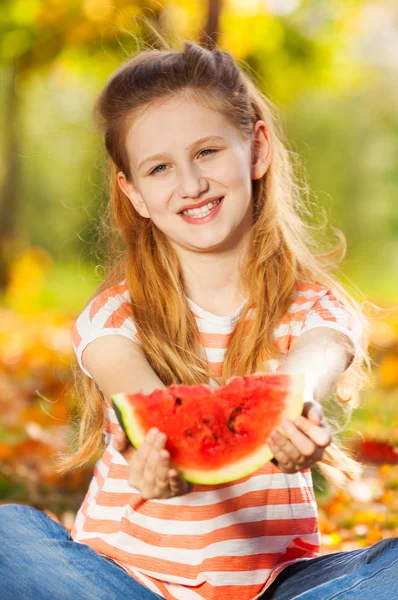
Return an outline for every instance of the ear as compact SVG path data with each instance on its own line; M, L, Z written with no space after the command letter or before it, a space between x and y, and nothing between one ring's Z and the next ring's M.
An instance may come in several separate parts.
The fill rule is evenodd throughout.
M253 180L261 179L268 169L270 164L272 155L271 150L270 138L269 133L264 121L258 120L254 125L253 130L252 153L252 160L251 175Z
M129 200L140 215L145 218L150 218L147 208L144 201L142 197L136 188L133 183L129 182L122 171L119 171L117 175L117 179L119 187Z

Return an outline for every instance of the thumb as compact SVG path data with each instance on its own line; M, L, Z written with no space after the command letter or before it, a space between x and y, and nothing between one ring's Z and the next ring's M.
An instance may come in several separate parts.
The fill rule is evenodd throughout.
M320 424L323 418L323 410L321 406L318 402L314 401L305 401L302 414L314 423L316 424Z

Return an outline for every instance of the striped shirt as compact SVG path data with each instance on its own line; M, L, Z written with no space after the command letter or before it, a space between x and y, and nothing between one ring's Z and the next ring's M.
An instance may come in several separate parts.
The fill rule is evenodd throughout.
M104 398L106 421L104 433L105 450L95 465L93 477L84 500L77 514L71 534L74 541L88 545L101 555L112 559L143 585L168 600L237 600L253 600L261 595L286 566L300 560L310 559L320 555L320 538L318 514L310 468L290 475L283 473L270 461L251 475L227 484L205 486L196 484L190 493L165 500L146 500L128 483L129 465L113 445L113 437L121 429L111 406ZM288 353L295 338L312 328L328 326L345 334L357 347L361 333L360 323L354 312L327 287L298 281L293 292L291 305L272 336L279 349ZM82 352L89 342L101 336L119 334L140 343L131 315L130 298L126 283L122 281L99 294L84 308L73 326L72 343L81 369L90 377L82 362ZM196 319L211 375L221 375L223 360L233 330L246 301L232 315L219 316L206 311L187 298L190 307ZM266 360L270 372L278 370L281 361L275 359ZM210 376L209 385L217 385ZM252 309L247 318L254 317Z

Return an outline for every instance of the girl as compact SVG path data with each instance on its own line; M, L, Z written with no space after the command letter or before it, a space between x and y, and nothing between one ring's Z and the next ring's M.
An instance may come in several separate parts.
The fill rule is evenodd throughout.
M320 403L336 388L337 399L354 404L364 379L363 364L367 365L368 324L360 308L331 275L330 257L337 253L317 254L310 227L300 218L302 189L294 178L291 162L269 103L227 52L206 50L190 42L181 50L145 50L126 62L109 78L96 103L109 157L111 211L124 244L111 258L106 279L74 323L73 340L85 392L78 451L58 463L60 473L84 465L105 442L94 468L94 475L71 533L37 509L10 504L0 507L3 558L0 563L3 598L117 598L185 600L274 599L390 598L398 582L396 539L383 540L370 548L321 556L318 517L310 469L316 462L333 483L341 483L358 475L358 465L332 442L333 421L326 423ZM272 434L269 443L276 458L251 475L232 483L210 486L188 485L172 467L162 431L150 431L138 452L128 446L111 406L111 396L119 392L150 391L173 383L224 385L230 376L275 370L306 373L310 383L302 417L283 423L285 435Z

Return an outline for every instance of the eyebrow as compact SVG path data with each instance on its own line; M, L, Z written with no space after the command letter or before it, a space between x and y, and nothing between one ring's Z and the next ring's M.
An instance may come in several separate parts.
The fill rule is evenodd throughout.
M218 136L207 136L197 140L188 146L187 149L190 150L194 147L208 141L225 141L224 137ZM139 170L146 162L154 160L159 160L169 155L166 153L160 153L148 157L141 161L138 166Z

